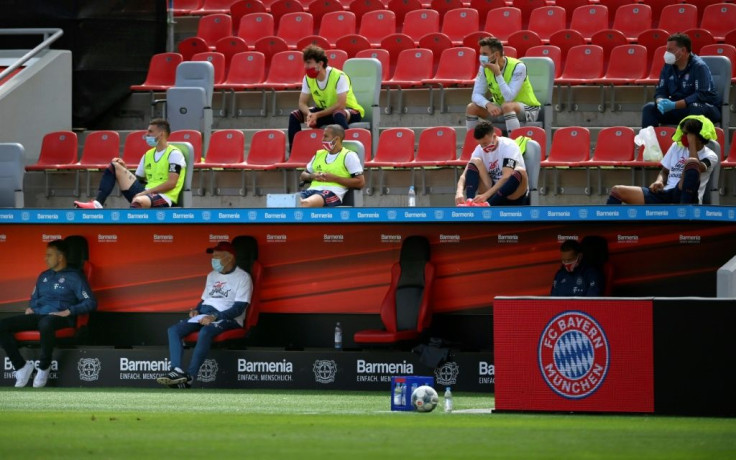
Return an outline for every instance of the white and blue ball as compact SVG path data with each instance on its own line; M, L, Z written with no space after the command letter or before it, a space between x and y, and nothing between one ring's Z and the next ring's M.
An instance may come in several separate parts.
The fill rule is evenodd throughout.
M412 392L411 399L412 406L419 412L431 412L437 406L439 399L437 392L431 386L423 385L418 387Z

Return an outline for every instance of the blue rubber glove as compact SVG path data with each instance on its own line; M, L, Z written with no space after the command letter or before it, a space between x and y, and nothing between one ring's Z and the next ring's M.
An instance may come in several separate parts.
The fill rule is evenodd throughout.
M659 111L663 114L672 110L675 109L675 102L667 99L659 99L661 100L657 103L657 107Z

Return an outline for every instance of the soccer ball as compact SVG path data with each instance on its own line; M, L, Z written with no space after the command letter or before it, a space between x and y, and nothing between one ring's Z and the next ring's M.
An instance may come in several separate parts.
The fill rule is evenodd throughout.
M416 411L423 412L431 412L437 406L439 399L437 392L432 387L424 385L415 389L412 393L411 398L411 402Z

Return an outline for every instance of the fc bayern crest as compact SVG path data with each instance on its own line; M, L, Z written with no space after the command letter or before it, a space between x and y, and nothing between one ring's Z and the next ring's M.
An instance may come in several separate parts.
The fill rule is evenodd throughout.
M594 393L605 380L610 364L610 354L608 341L605 332L597 321L590 315L577 311L567 311L556 316L548 323L540 337L538 349L538 360L540 371L548 386L557 394L568 399L583 399Z

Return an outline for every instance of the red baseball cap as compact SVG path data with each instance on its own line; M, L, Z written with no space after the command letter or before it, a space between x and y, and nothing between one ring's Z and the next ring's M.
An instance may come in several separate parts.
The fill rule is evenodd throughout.
M236 256L236 252L234 246L229 242L219 242L215 247L209 248L206 249L206 253L212 254L215 251L223 251L231 253L234 256Z

